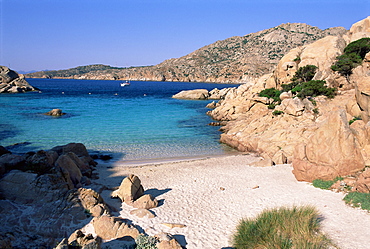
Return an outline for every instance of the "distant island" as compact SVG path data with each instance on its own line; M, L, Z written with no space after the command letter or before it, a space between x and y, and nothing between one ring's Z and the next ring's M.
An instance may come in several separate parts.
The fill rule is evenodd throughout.
M340 36L348 31L342 27L338 27L322 30L316 27L300 23L286 23L279 26L242 36L235 36L203 47L189 54L179 58L169 59L157 65L151 66L121 68L104 65L87 65L65 70L42 71L24 75L28 78L57 78L80 79L115 80L164 81L197 82L236 83L243 83L252 82L261 76L272 71L276 66L282 57L293 48L309 44L329 35Z

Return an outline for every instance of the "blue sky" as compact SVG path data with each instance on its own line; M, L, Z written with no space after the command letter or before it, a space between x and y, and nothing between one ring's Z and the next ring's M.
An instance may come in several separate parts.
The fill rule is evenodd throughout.
M0 65L4 65L18 71L65 69L83 65L96 64L103 64L120 67L154 65L170 58L178 58L206 45L234 36L240 36L277 26L283 23L296 22L306 23L324 29L337 26L342 26L349 30L352 24L370 15L370 0L260 0L256 1L240 0L81 0L0 0Z

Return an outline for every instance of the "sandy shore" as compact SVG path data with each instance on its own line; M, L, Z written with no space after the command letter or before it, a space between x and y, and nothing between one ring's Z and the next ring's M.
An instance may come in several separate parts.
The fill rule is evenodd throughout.
M353 249L370 248L370 214L365 211L346 206L343 200L344 194L315 188L308 183L302 182L297 182L292 173L292 165L280 165L262 168L248 165L258 159L251 155L234 155L228 156L177 162L160 163L133 167L132 163L128 166L123 163L99 163L98 168L100 179L96 180L95 187L102 185L109 187L118 187L123 178L129 174L135 174L140 178L146 192L152 194L160 201L161 205L151 210L157 216L151 219L147 218L139 218L128 213L133 209L126 204L122 204L116 199L109 199L110 191L106 190L102 192L103 197L108 203L117 208L118 212L114 214L128 219L142 228L147 234L152 235L162 232L167 232L173 234L183 246L189 249L227 248L231 247L230 239L240 219L244 217L254 217L267 208L298 205L314 205L324 217L322 224L322 230L343 249ZM187 226L182 228L168 228L161 223L179 223Z

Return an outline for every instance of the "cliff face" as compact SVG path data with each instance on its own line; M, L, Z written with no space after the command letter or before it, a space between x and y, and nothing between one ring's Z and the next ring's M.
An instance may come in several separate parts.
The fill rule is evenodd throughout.
M172 59L167 60L157 65L148 67L138 67L122 69L116 68L101 68L98 70L92 70L88 72L65 72L62 74L56 74L49 72L39 72L27 75L27 77L31 77L89 79L96 79L121 80L126 79L139 80L172 81L208 82L231 83L242 83L254 81L257 78L271 71L286 53L293 48L311 43L328 35L339 36L347 32L344 28L338 27L324 30L304 24L298 23L287 23L276 27L243 36L237 36L222 40L201 48L187 55L180 58Z
M294 168L293 172L298 180L311 181L318 178L327 180L331 180L338 176L354 174L370 165L370 131L368 123L370 119L369 106L370 101L368 84L370 73L370 51L365 57L361 65L354 69L350 76L344 77L336 73L330 68L337 56L342 54L345 47L357 38L370 37L370 17L353 25L350 31L341 37L335 36L328 36L311 44L292 49L282 58L273 72L259 78L255 84L244 84L237 88L229 90L224 99L218 102L215 109L207 113L216 120L229 121L222 129L221 141L243 151L250 151L255 152L277 164L286 163L292 163ZM267 107L274 100L258 96L261 90L272 87L281 88L281 84L288 84L297 70L306 65L317 65L317 71L313 79L326 81L327 85L337 87L339 93L333 100L320 96L309 99L292 98L292 93L284 93L280 95L281 103L275 107L275 112ZM355 188L370 191L370 177L366 187L352 186Z
M11 70L7 67L3 66L0 66L0 93L18 93L30 91L34 91L39 90L33 87L25 80L23 75Z

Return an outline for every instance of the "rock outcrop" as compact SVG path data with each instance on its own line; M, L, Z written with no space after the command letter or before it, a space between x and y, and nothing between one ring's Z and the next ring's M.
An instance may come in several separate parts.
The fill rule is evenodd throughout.
M120 238L126 237L128 236L134 239L139 235L139 231L134 227L128 224L127 223L124 219L116 217L104 216L105 215L94 218L92 223L94 227L95 231L96 234L101 238L105 240L115 239Z
M185 90L184 90L172 96L172 98L180 99L199 100L217 100L224 99L226 95L232 88L225 88L220 90L216 88L210 91L206 89Z
M0 93L21 93L31 91L37 91L38 89L33 87L25 80L24 75L18 73L4 66L0 66Z
M144 189L141 184L141 180L137 176L133 175L129 175L124 179L122 180L121 184L118 189L111 193L111 198L120 198L122 202L124 202L127 204L139 209L149 209L154 208L158 206L158 202L152 195L148 194L144 194Z
M121 184L117 190L113 192L111 196L114 198L120 198L122 202L127 202L125 203L131 204L143 195L144 191L142 184L141 186L141 181L137 176L133 175L129 175L129 176L122 180Z
M287 163L293 163L294 173L298 180L309 181L319 178L326 180L355 173L363 170L365 166L370 164L370 135L368 126L370 105L370 91L367 86L370 74L370 53L366 55L365 59L361 65L354 69L351 77L344 77L332 71L330 67L335 61L337 56L341 55L346 45L356 37L369 36L368 27L370 16L364 20L354 24L349 33L342 36L329 36L307 45L293 49L282 58L273 73L265 75L258 79L255 84L244 84L236 88L229 90L225 97L217 103L213 103L214 110L207 112L213 119L221 121L228 121L226 125L221 128L223 132L220 141L240 150L253 152L257 153L266 159L272 160L274 164ZM316 65L317 71L313 80L325 80L328 86L338 88L338 94L333 100L325 97L316 97L309 99L292 98L292 93L284 93L280 95L281 103L276 106L274 111L267 108L274 100L258 96L261 90L273 87L281 90L281 84L289 84L297 69L307 65Z
M207 89L197 89L195 90L190 90L182 91L172 96L172 98L183 99L203 100L208 99L209 93Z
M0 156L0 164L4 174L0 180L0 205L1 209L0 224L0 234L12 234L16 237L9 241L12 247L19 248L38 247L42 246L49 248L55 245L55 241L77 229L83 223L87 224L92 216L98 216L109 213L109 208L95 191L79 187L89 184L92 171L96 164L90 157L84 145L73 143L63 146L59 146L49 151L30 152L23 155L14 155L9 152ZM67 166L59 158L68 157L73 163L75 172L69 172Z
M360 150L360 146L356 142L356 138L349 126L345 110L333 111L319 126L312 136L309 137L306 143L299 144L295 147L293 163L294 167L293 173L297 179L297 180L312 181L316 179L331 180L339 176L344 176L356 173L364 168L364 160Z

